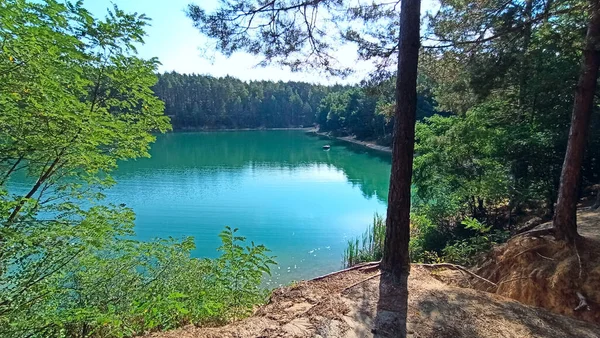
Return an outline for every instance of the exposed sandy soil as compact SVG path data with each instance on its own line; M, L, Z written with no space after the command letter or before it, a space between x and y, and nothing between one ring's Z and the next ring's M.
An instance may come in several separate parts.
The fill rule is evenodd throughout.
M583 208L578 211L577 216L577 226L578 232L581 236L586 238L600 240L600 210L591 210L588 208ZM539 225L534 229L544 229L552 227L552 222L548 222Z
M470 279L466 285L464 278L456 273L443 272L438 275L444 280L454 282L462 286L469 286L515 299L522 303L545 308L557 313L600 324L600 211L583 211L578 212L578 230L582 237L576 243L576 247L570 247L561 241L557 241L551 236L517 236L511 239L507 243L493 249L475 270L477 274L497 283L497 287ZM577 293L585 298L588 306L575 310L581 302ZM537 226L537 229L551 228L551 222Z
M146 337L167 338L276 337L399 337L398 329L406 309L400 301L406 297L380 276L378 267L364 267L340 273L318 280L300 282L296 285L275 290L269 304L262 307L250 318L218 328L201 328L190 326L169 332L152 334ZM600 337L600 326L552 313L546 310L525 305L501 296L476 290L451 286L440 281L423 267L413 266L408 282L410 296L408 300L408 337Z

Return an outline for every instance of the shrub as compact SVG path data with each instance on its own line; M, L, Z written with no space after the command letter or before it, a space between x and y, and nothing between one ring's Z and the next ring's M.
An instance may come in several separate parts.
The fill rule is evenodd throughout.
M480 254L491 249L493 245L504 242L509 238L509 231L503 231L497 230L491 231L491 226L486 226L474 218L468 218L462 222L465 228L477 231L476 235L467 239L457 240L446 246L442 251L443 255L442 259L445 261L465 265L471 265L475 264L477 259Z
M411 236L409 247L412 262L434 263L449 262L466 265L472 265L480 254L490 249L493 245L504 242L508 239L509 233L506 231L494 230L473 218L466 218L462 223L466 229L476 234L464 239L451 240L456 235L451 231L447 231L433 223L429 218L424 215L413 213L411 217ZM380 260L383 254L383 248L385 237L385 220L380 216L376 214L372 225L368 227L361 237L348 241L343 258L343 267L349 267L364 262Z
M223 323L249 314L252 308L266 299L267 291L260 287L263 274L270 274L270 265L275 264L264 246L251 244L244 247L245 237L236 236L237 229L226 228L220 235L222 241L221 256L213 260L190 258L190 253L195 247L191 238L178 242L171 239L146 242L115 238L98 247L86 247L65 264L54 264L51 257L40 256L36 258L29 257L30 262L11 272L6 271L1 275L4 292L0 300L0 336L7 337L131 337L145 332L170 329L186 324Z

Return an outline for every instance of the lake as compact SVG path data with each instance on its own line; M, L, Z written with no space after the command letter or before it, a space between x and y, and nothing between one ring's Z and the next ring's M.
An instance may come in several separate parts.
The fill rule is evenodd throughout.
M375 211L385 215L390 168L390 156L350 144L321 139L298 130L272 131L198 132L161 134L151 148L151 158L121 162L113 176L118 184L106 192L107 202L124 203L136 212L136 232L139 239L145 240L157 237L175 237L194 236L197 247L193 254L197 257L216 257L220 241L217 234L227 225L239 229L240 234L249 240L268 246L278 263L268 284L273 286L324 274L341 268L342 256L347 240L361 234L371 222ZM331 144L331 149L327 151L321 148L326 144Z

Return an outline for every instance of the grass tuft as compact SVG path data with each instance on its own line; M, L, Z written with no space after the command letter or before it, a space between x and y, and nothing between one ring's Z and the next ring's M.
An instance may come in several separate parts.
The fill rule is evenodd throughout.
M350 267L360 263L365 262L380 260L382 256L385 236L385 221L382 216L376 213L373 218L373 222L360 237L348 241L343 257L343 263L344 267Z

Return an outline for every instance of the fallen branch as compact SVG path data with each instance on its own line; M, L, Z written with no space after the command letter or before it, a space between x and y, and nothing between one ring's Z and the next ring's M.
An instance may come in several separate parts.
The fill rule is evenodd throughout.
M576 292L576 294L580 302L578 306L574 309L574 311L578 311L585 308L586 309L590 312L590 308L584 296L580 292Z
M361 264L359 264L349 268L337 271L317 277L314 278L309 281L316 281L321 280L328 277L349 271L355 270L370 266L378 266L380 263L380 261L375 261L373 262L369 262Z
M415 264L413 265L420 266L427 268L447 268L449 269L462 271L475 278L490 284L496 287L498 286L497 284L468 270L466 268L459 265L452 264L448 263L440 263L436 264Z
M381 275L381 273L378 273L374 275L367 278L363 280L353 284L345 288L340 292L343 293L348 290L360 284L375 278Z
M544 222L543 221L542 219L538 217L535 217L526 222L526 224L524 226L516 230L516 234L519 234L532 230Z
M371 272L379 269L379 265L371 265L373 266L368 266L359 268L358 270L363 273Z

